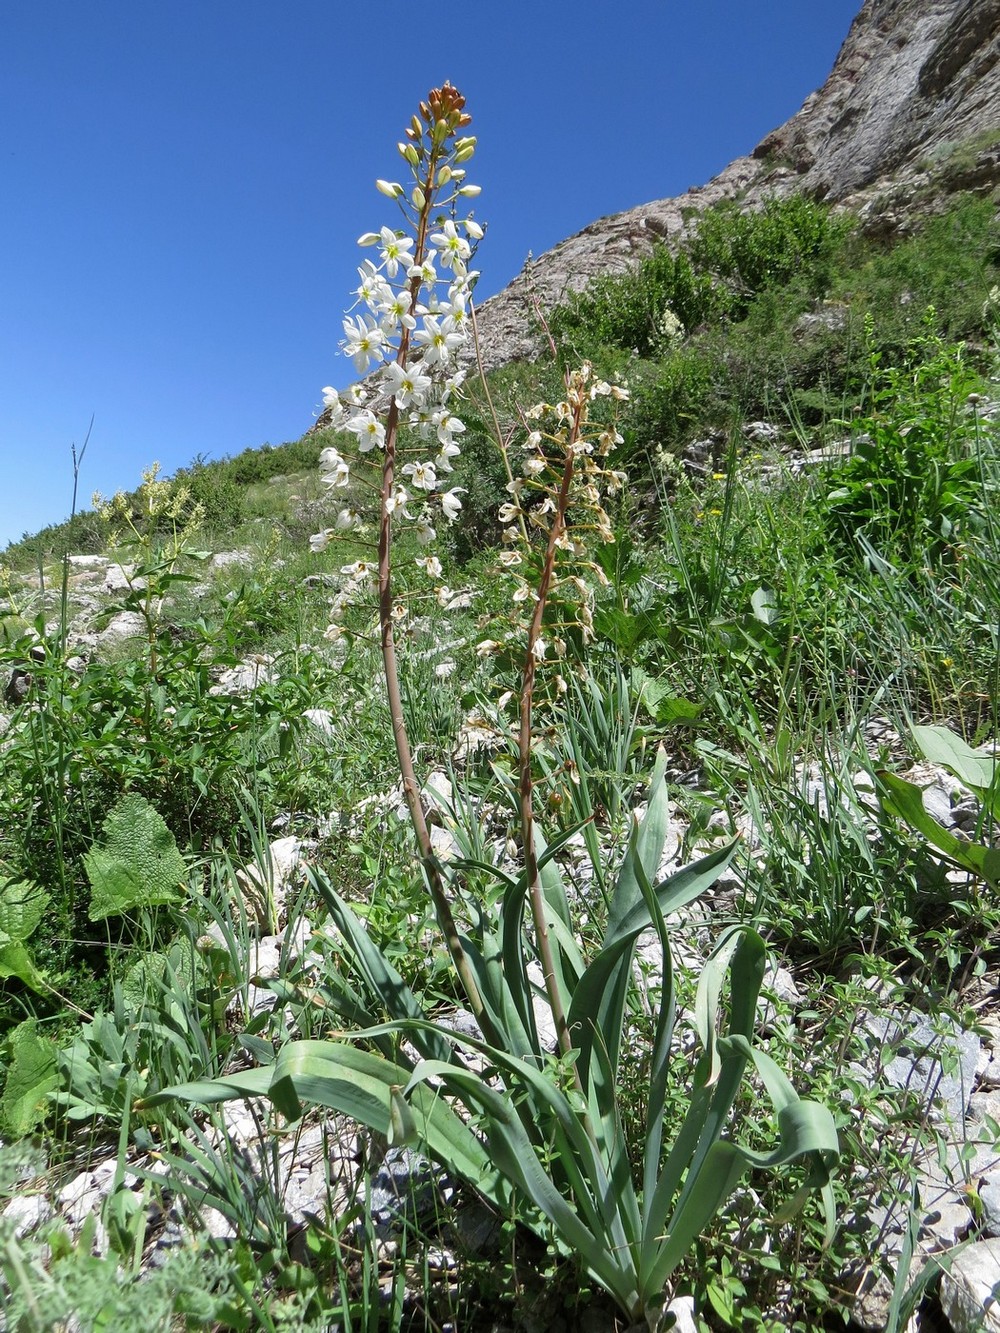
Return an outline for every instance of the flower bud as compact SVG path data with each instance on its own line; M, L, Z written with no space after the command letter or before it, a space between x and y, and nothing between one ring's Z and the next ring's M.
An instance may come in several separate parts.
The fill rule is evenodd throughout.
M474 135L457 140L455 146L455 155L458 162L466 161L473 156L476 147L477 141Z
M415 186L411 194L411 200L414 207L420 212L424 209L426 202L423 190L419 186Z
M434 145L440 147L445 141L448 136L449 128L447 121L443 120L436 120L432 130L432 141Z
M467 197L477 197L481 192L481 187L473 184L463 185L458 189L457 193L462 196Z
M464 221L463 226L468 236L475 240L479 240L483 238L485 229L472 219L470 218Z
M403 158L412 166L417 166L419 162L419 154L417 148L411 143L403 143L401 142L397 144L398 150Z
M376 244L379 239L379 235L373 232L369 232L362 235L358 240L357 244L360 246L370 246Z
M452 176L452 169L446 164L440 168L437 174L436 185L439 189L449 182Z
M387 181L379 178L376 182L376 188L385 196L392 199L396 199L403 195L403 189L401 185L397 183Z

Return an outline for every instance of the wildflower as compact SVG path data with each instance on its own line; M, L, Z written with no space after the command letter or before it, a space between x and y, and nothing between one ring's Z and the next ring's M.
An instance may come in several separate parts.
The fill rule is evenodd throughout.
M394 361L384 367L383 378L388 390L393 396L397 406L401 408L407 408L412 404L421 405L431 385L431 379L411 365L403 366Z
M360 526L362 521L361 516L357 511L350 507L345 507L338 512L335 522L335 527L339 530L348 530Z
M466 240L459 236L454 222L449 220L444 223L442 231L431 235L430 240L440 251L440 261L444 267L464 267L464 262L471 254L471 248Z
M544 639L540 636L534 640L531 646L531 652L536 661L540 662L544 660L547 649L547 645Z
M359 373L364 374L372 363L382 361L384 357L383 341L384 337L383 331L371 316L363 315L352 321L349 317L344 319L343 326L346 335L345 353L353 358L355 367Z
M369 410L362 410L346 423L345 429L358 436L358 447L360 452L368 452L377 447L384 447L385 431L382 422Z
M485 639L478 644L476 648L476 655L481 658L487 657L503 646L497 641L492 639Z
M402 469L403 475L408 476L413 486L428 491L434 490L437 485L437 479L433 462L416 462L406 464Z
M401 233L395 232L387 227L382 227L380 237L382 246L381 256L386 274L391 278L395 278L401 263L409 264L411 257L408 252L413 248L413 240Z
M454 487L440 496L443 513L449 522L454 522L457 518L462 506L457 497L460 491L464 492L466 488L460 487Z
M428 313L424 321L423 328L414 333L414 342L423 348L423 363L428 366L439 364L445 364L450 361L455 350L465 344L465 336L457 331L447 316L443 321Z
M311 552L315 553L319 553L326 550L333 532L329 529L325 529L309 537L310 547Z
M369 578L374 572L374 566L369 562L360 560L341 567L340 573L358 580L363 580Z
M442 446L435 459L435 466L444 472L448 473L452 471L451 459L459 456L461 451L458 446L449 440L442 442ZM442 433L442 427L438 427L438 434L440 440ZM465 427L461 422L456 423L464 431Z
M329 465L324 468L321 474L321 478L324 483L332 488L342 488L347 486L350 478L350 471L348 462L338 455L336 461L331 461Z
M442 571L442 566L440 560L435 555L416 558L416 564L424 569L430 578L435 579L440 578Z

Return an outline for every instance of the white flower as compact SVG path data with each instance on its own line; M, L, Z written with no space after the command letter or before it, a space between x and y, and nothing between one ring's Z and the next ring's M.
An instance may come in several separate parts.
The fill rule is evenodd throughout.
M310 548L313 553L320 553L326 549L332 535L332 530L326 529L309 536Z
M454 222L448 220L444 224L441 232L432 234L430 238L432 244L439 248L442 266L447 267L464 269L465 262L471 254L471 248L467 240L459 236Z
M501 565L508 568L522 564L522 557L520 553L512 550L500 552L498 559Z
M343 405L336 390L331 386L325 386L322 391L324 408L329 414L329 425L336 427L342 423L345 413Z
M360 560L348 565L342 566L340 572L342 574L358 581L362 581L370 577L374 572L375 567L369 562Z
M477 657L484 658L499 649L502 645L497 641L491 639L487 639L480 642L476 648Z
M412 404L421 405L431 385L430 377L421 373L415 366L401 366L396 362L392 362L384 367L382 374L389 393L394 397L397 407L404 409Z
M346 487L350 478L349 464L333 447L322 450L320 457L321 480L327 485L334 488Z
M464 492L467 488L455 487L444 493L440 496L442 508L445 516L449 522L453 522L457 518L462 506L457 497L460 491Z
M455 594L446 585L435 589L435 595L439 606L443 609L447 609Z
M416 462L404 465L401 473L409 478L412 485L422 490L431 491L437 486L437 479L433 462Z
M450 361L454 351L465 343L465 335L456 330L453 322L449 323L449 316L442 321L429 313L424 320L423 328L416 331L414 335L414 342L423 347L423 363L429 366L437 364L444 365Z
M371 316L363 315L354 320L345 317L343 324L346 337L345 350L347 355L353 357L355 366L359 373L365 373L373 362L382 361L384 356L383 344L384 335L382 330Z
M378 310L381 316L380 325L387 335L391 335L400 326L410 329L415 328L416 320L409 312L411 304L411 295L408 289L404 288L397 292L392 292Z
M391 299L392 290L370 261L365 261L364 265L357 270L362 281L356 291L358 298L371 308L376 308L387 299Z
M335 521L335 527L339 530L347 530L359 527L362 521L361 516L355 509L349 507L345 507L339 511Z
M409 499L409 495L405 488L400 485L396 485L393 491L385 502L385 511L387 515L391 515L395 510L403 508Z
M421 265L412 265L407 272L407 278L412 279L419 279L420 283L426 286L433 291L438 278L432 257L426 256Z
M385 437L384 424L369 410L365 409L355 414L347 423L345 429L358 436L358 450L363 453L384 445Z
M413 239L399 234L386 227L382 227L380 235L381 245L381 256L387 275L395 279L400 263L409 265L411 257L407 252L413 249Z
M435 540L436 536L436 530L425 519L421 518L416 521L414 530L418 543L423 546L427 546Z
M540 636L534 640L531 649L531 653L538 662L544 660L547 648L545 641Z
M435 579L440 578L442 573L442 566L440 560L435 556L424 556L416 559L416 564L424 569L430 578Z
M434 461L435 467L444 473L451 473L453 470L451 463L452 459L460 454L458 447L453 444L446 444L439 452Z

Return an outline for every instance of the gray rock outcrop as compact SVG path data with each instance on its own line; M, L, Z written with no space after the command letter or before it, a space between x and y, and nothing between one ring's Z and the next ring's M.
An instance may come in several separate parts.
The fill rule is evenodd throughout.
M803 191L814 197L859 208L879 190L915 185L936 162L935 190L989 188L1000 181L1000 0L866 0L850 29L828 79L790 120L765 137L748 156L738 158L706 185L673 199L657 200L595 222L531 262L507 288L484 303L477 317L486 368L533 356L539 347L533 303L546 310L599 274L620 272L650 252L656 240L681 236L693 211L736 197L748 208L771 196ZM952 154L959 144L968 145L962 154Z

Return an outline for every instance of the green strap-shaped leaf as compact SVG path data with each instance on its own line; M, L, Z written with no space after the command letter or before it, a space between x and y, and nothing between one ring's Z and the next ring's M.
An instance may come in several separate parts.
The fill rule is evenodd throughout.
M652 925L649 907L641 898L606 934L603 948L592 961L575 989L567 1021L575 1043L581 1049L577 1065L585 1088L589 1074L591 1044L595 1033L600 1032L617 1078L617 1059L630 974L632 950L638 936ZM660 913L665 916L692 901L713 884L731 859L738 844L734 842L716 850L697 862L676 872L661 882L653 890ZM641 885L634 866L629 872L641 895Z
M926 811L923 803L921 789L892 773L880 770L877 775L882 786L881 801L888 811L908 824L956 865L996 886L1000 885L1000 849L961 840Z
M625 1309L637 1310L633 1257L612 1243L614 1217L602 1217L596 1230L586 1225L576 1208L561 1194L540 1163L536 1151L508 1099L467 1070L429 1062L414 1073L410 1091L423 1079L440 1078L453 1093L477 1107L484 1117L491 1156L505 1175L534 1207L554 1225L561 1240L574 1249L583 1263ZM569 1122L577 1119L563 1096L540 1075L548 1105L562 1103L560 1119ZM586 1196L590 1212L596 1217L594 1197ZM530 1080L534 1071L524 1070Z
M366 982L373 998L383 1006L390 1017L397 1020L425 1018L423 1006L397 971L373 942L362 922L324 877L312 872L311 880L319 889L334 921L352 955L359 972ZM421 1055L447 1061L452 1057L453 1048L432 1030L421 1030L414 1040Z

